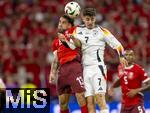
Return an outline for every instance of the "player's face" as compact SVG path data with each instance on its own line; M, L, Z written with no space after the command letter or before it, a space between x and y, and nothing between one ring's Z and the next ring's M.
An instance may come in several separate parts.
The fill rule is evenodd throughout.
M85 25L88 29L91 29L95 27L96 17L97 16L83 16L82 19Z
M131 50L126 50L125 55L125 57L128 62L129 63L133 63L135 59L134 52Z
M58 32L63 33L63 32L71 27L71 25L68 21L68 20L62 17L61 17L58 24Z

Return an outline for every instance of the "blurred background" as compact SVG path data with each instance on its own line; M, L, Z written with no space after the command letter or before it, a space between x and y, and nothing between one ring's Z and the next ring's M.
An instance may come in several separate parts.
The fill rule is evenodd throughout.
M53 59L53 55L51 49L51 45L53 40L57 34L57 26L59 18L64 12L64 5L71 0L0 0L0 77L5 81L7 88L23 87L24 85L31 84L32 87L46 88L50 88L50 101L51 103L50 108L50 113L59 113L58 101L55 84L48 84L48 78L50 70L50 66ZM114 35L123 45L127 49L132 48L136 53L138 63L145 68L146 72L150 75L150 0L73 0L79 3L82 8L87 7L95 7L97 10L97 24L98 24L110 30ZM118 60L117 53L113 50L108 47L107 46L105 56L105 61L107 65L108 71L109 84L116 79L117 71ZM117 113L120 105L120 89L117 89L116 93L114 97L114 101L108 102L108 106L110 107L111 113ZM74 96L71 96L70 107L72 109L72 113L80 113L78 109L79 109ZM145 106L148 113L150 112L150 94L148 91L145 95ZM76 19L75 23L80 24L82 20Z

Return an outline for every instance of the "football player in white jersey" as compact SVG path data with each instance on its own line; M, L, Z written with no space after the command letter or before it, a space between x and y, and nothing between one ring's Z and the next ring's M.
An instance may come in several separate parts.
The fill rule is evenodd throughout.
M94 96L96 100L96 102L99 106L101 110L101 113L109 113L109 111L106 104L105 97L106 89L107 85L106 80L107 79L106 74L106 67L104 63L104 55L105 45L108 44L109 46L117 51L119 55L120 61L123 65L127 65L127 61L124 59L123 54L124 50L120 42L106 29L96 25L95 23L96 21L96 10L93 8L85 8L82 13L82 18L84 25L79 26L78 25L74 31L72 39L69 41L68 42L64 36L65 35L59 34L59 39L66 42L70 48L75 49L75 47L81 47L82 51L82 55L83 71L85 87L86 90L85 95L87 99L87 101L89 113L96 113L95 107Z

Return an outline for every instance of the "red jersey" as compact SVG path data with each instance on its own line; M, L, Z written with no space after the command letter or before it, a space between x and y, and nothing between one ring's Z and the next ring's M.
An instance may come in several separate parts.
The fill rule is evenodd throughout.
M131 98L126 95L129 90L132 89L140 88L143 85L141 84L145 82L149 79L147 75L142 67L137 64L134 64L128 67L124 68L120 65L118 68L118 75L120 79L120 83L122 91L122 103L126 106L134 105L138 104L138 103L143 101L143 94L141 92L132 98Z
M74 50L73 50L68 47L64 46L60 40L56 37L54 41L53 40L52 49L53 53L55 51L57 51L58 59L60 64L63 64L67 62L71 61L76 58L77 55L79 55L79 48L77 48ZM76 27L72 27L72 28L66 31L65 32L64 34L67 38L69 41L69 37L68 36L73 33L73 32Z

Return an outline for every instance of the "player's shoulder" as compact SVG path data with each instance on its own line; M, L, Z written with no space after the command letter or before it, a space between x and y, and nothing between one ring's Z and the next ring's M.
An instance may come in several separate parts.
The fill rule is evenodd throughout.
M51 47L53 52L57 50L59 45L59 39L56 37L53 41Z
M144 68L138 64L136 62L134 65L135 68L140 70L144 70Z
M74 32L74 31L77 27L78 26L74 26L70 28L65 31L65 34L70 34Z
M82 25L77 25L74 30L75 35L76 34L83 35L83 31L87 30L85 29L86 27L84 24Z
M125 67L121 64L119 64L118 67L118 69L121 69Z
M58 36L57 38L56 36L52 42L52 48L58 46L59 42Z
M78 31L83 30L85 30L86 26L83 24L79 25L76 27L77 32Z
M118 68L118 72L119 72L125 69L123 65L121 64L119 64L117 68Z
M110 35L111 33L107 28L100 26L99 25L100 31L101 31L106 35Z
M58 42L59 41L58 37L55 37L53 41L52 42L53 44Z
M140 64L134 63L134 66L138 68L142 68L142 66L138 65Z

